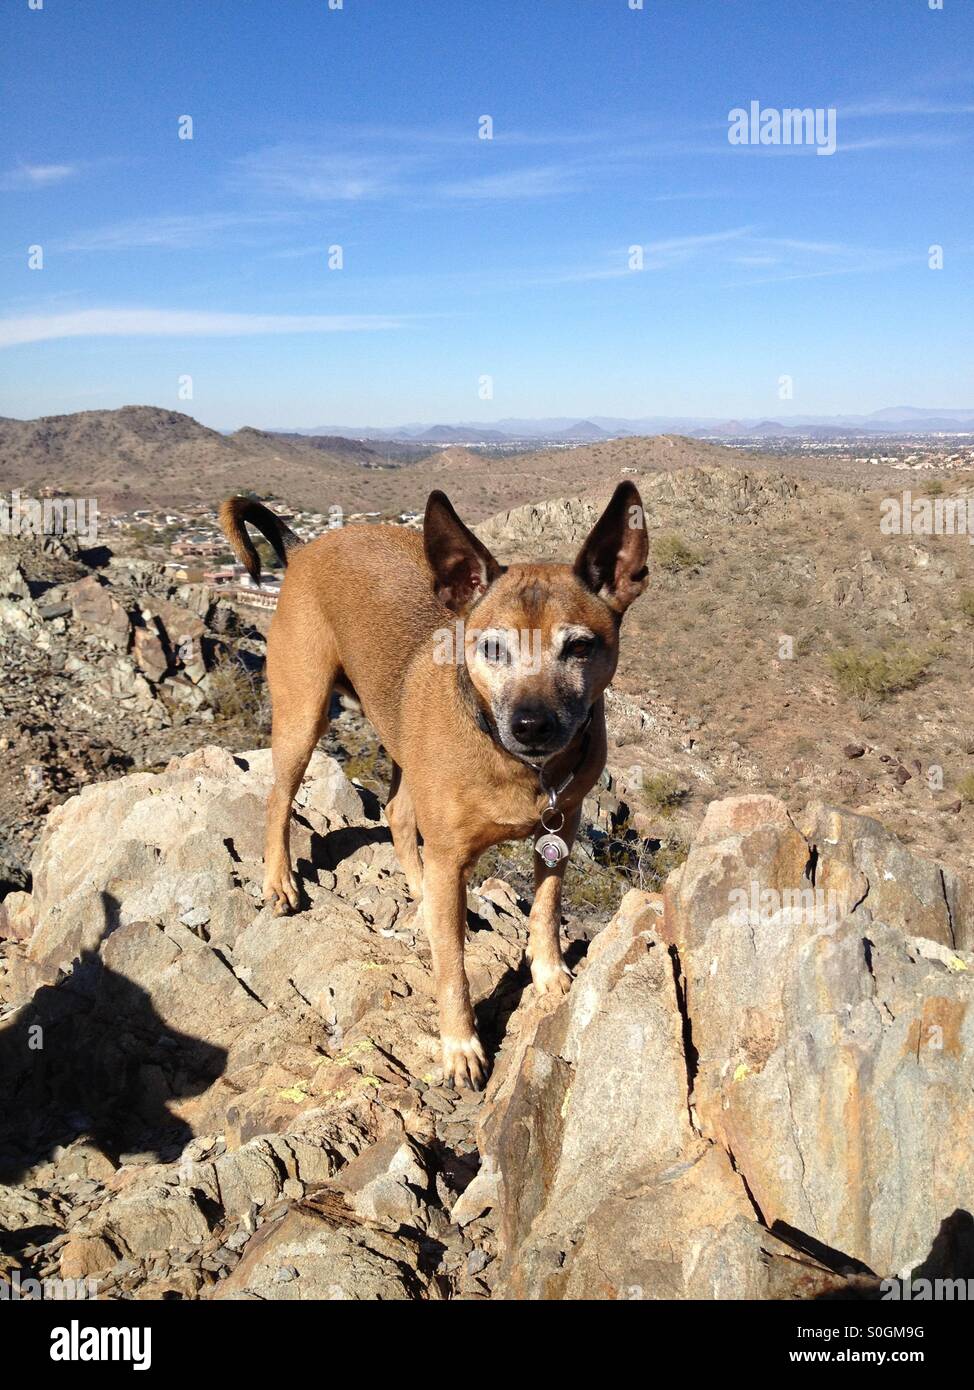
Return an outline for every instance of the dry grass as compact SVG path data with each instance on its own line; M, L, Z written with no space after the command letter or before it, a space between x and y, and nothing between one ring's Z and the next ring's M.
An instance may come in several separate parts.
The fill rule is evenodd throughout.
M683 831L676 831L659 841L642 839L628 819L613 830L612 835L602 838L596 845L597 864L604 870L611 870L623 883L626 889L633 887L646 891L660 891L670 872L684 862L689 851L689 842Z
M685 861L689 844L679 832L661 842L642 840L627 821L609 835L593 835L589 842L595 858L585 857L577 847L566 871L563 888L563 912L607 919L616 911L625 893L634 887L649 891L658 891L671 871ZM534 891L533 871L534 849L532 840L501 843L487 851L478 862L471 882L478 882L490 876L500 877L510 884L522 899L530 902Z
M653 540L652 547L653 557L659 567L669 573L677 573L702 566L705 562L704 557L696 552L677 533L665 533Z
M928 649L923 651L901 644L888 650L848 647L831 653L827 659L830 670L840 690L845 694L859 700L884 700L897 693L914 688L925 676L937 653Z
M214 666L207 678L206 687L209 698L219 719L237 725L243 735L256 743L265 741L270 729L270 707L266 684L262 674L249 671L238 659L226 654Z
M377 741L357 749L341 759L345 775L351 780L356 780L367 789L372 791L384 802L388 795L392 768L389 760Z
M644 781L639 793L647 808L664 817L670 816L686 795L686 789L681 787L673 777L667 774L655 774Z

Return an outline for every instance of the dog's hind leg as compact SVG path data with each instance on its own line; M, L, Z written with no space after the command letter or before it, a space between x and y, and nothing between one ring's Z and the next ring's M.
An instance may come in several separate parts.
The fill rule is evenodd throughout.
M274 781L267 808L263 896L279 916L299 908L298 883L291 868L289 835L291 805L317 743L327 727L328 707L339 667L329 632L301 620L293 631L289 613L278 611L268 639L267 672L272 702L272 750Z
M418 844L418 830L414 805L409 791L402 778L401 768L393 761L389 798L384 811L390 828L397 857L406 877L410 894L417 901L423 896L423 867Z

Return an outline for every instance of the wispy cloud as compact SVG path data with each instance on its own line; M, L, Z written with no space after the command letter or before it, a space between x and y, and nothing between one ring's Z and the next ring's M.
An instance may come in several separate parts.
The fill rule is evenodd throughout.
M0 188L6 191L14 191L20 189L41 189L56 185L77 175L80 171L80 165L66 164L23 164L0 175Z
M943 101L920 98L913 99L897 96L875 98L871 100L838 105L839 115L848 118L868 118L872 117L966 115L974 114L974 103L962 101Z
M225 246L231 237L237 239L293 222L294 216L282 211L249 214L241 213L212 213L167 215L126 220L69 236L55 243L56 250L70 252L114 252L134 249L155 248L181 250L213 244Z
M643 261L643 270L661 271L687 263L715 248L720 248L730 244L738 244L749 236L751 228L741 227L716 232L673 237L640 244ZM608 253L603 264L553 270L549 273L527 279L523 283L535 285L569 284L625 278L636 274L630 262L632 247L617 247Z
M71 312L0 318L0 348L48 340L83 337L134 337L139 336L220 337L372 331L394 329L402 325L402 318L383 315L271 315L246 313L128 308L98 308Z
M452 200L497 201L545 198L572 191L579 186L579 169L569 164L563 164L508 170L440 184L434 191L441 197Z
M702 248L739 240L747 236L751 229L745 226L712 233L679 236L647 243L644 250L647 255L653 256L685 259Z
M360 127L335 132L328 145L279 144L256 150L234 161L228 182L233 189L280 200L344 203L419 200L424 204L545 199L575 192L623 164L630 166L633 152L611 132L553 133L498 130L492 140L478 140L476 128L428 133ZM541 162L536 152L549 149L551 157Z
M765 235L754 228L745 226L715 232L674 237L641 244L644 271L675 271L691 264L694 268L727 267L755 274L737 284L758 284L772 281L863 273L901 266L916 260L915 252L875 249L847 243ZM628 278L638 282L639 273L630 266L631 247L616 247L607 254L602 264L557 270L526 282L533 284L564 284Z
M899 249L878 248L837 241L816 240L796 237L756 234L749 237L746 246L737 249L727 262L747 271L766 271L775 266L774 274L754 275L737 283L742 284L761 284L787 280L808 279L866 273L895 268L916 261L916 252Z
M409 158L400 152L359 150L347 152L306 148L289 145L277 145L255 151L235 161L230 181L266 195L319 202L357 202L377 199L407 190L404 176L408 168L418 169L425 160L416 152Z
M836 153L847 153L880 150L901 149L899 150L940 148L958 144L961 137L947 133L931 134L915 132L905 132L871 136L865 136L849 140L839 137L836 149Z
M752 274L735 282L733 287L752 286L782 282L874 273L916 264L918 259L916 251L874 248L842 243L808 241L783 237L754 238L753 249L743 256L733 258L731 263L744 271L767 271L773 266L778 268L769 274Z

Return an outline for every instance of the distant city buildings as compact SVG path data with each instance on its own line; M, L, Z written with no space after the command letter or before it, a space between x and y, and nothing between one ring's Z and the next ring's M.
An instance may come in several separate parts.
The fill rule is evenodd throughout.
M276 607L282 576L276 560L265 561L260 585L255 584L244 566L237 562L219 525L217 510L202 504L192 504L179 508L140 508L106 517L105 528L116 532L129 550L162 563L177 583L203 583L232 602L264 609ZM280 516L302 541L310 541L339 524L375 524L386 518L414 528L422 527L423 512L404 511L389 517L380 512L355 512L345 515L336 507L327 512L296 510L281 499L269 498L264 503Z

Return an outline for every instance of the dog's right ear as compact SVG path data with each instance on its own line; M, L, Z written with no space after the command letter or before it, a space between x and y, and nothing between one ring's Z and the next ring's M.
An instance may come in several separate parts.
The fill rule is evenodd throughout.
M438 598L455 613L462 614L477 597L504 571L488 550L461 521L445 494L435 489L428 498L424 522L424 542L426 557L434 578L434 587Z
M598 595L620 616L645 588L647 583L648 536L640 494L632 482L625 481L618 484L609 503L586 540L575 561L574 572L586 587Z

